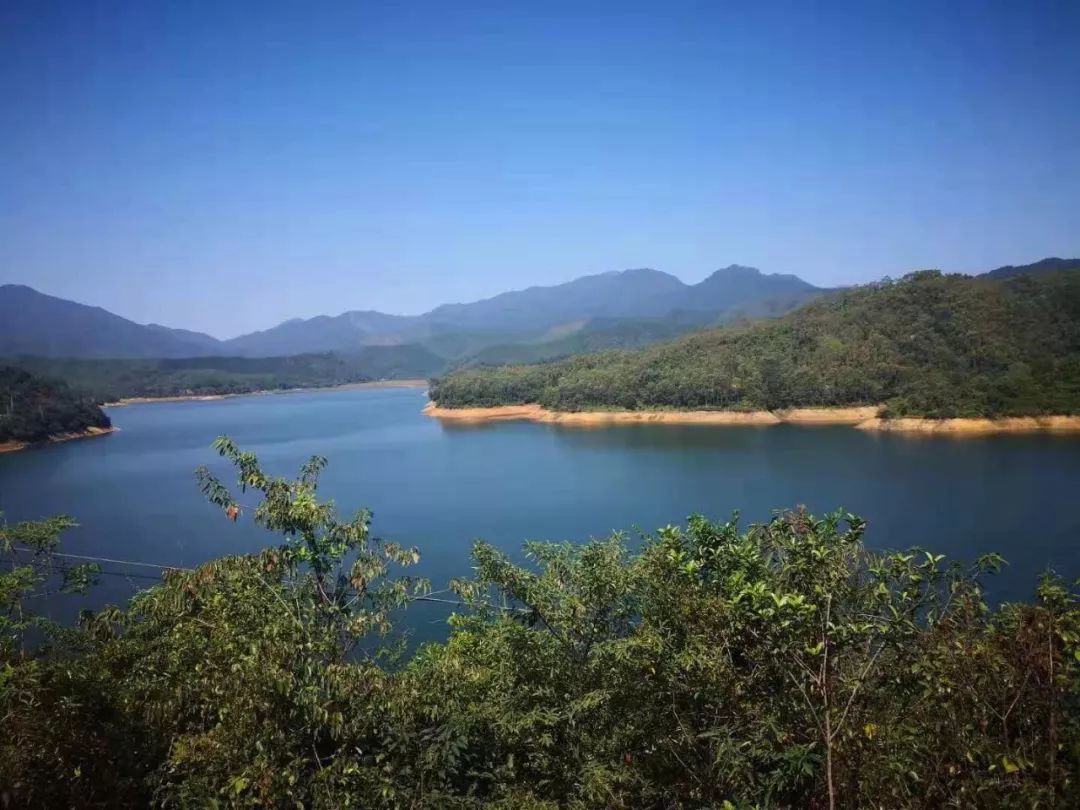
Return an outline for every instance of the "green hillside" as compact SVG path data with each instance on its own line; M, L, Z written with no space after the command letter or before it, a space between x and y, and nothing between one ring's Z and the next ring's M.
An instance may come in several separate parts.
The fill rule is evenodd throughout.
M635 348L676 337L715 324L712 314L695 312L678 312L662 318L613 319L597 319L586 324L579 330L552 339L529 342L510 342L484 347L464 359L462 364L468 366L492 366L543 362L575 355L617 349Z
M0 442L40 442L60 434L84 432L90 427L108 428L111 424L109 419L94 402L69 390L66 386L36 377L21 369L0 365Z
M675 408L682 409L750 409L887 403L890 413L943 417L1080 412L1080 272L1029 274L1001 281L925 271L896 282L884 282L837 293L780 318L744 326L712 330L641 350L588 355L545 364L466 370L447 375L433 384L430 394L438 404L450 407L488 406L536 402L558 410Z
M619 349L632 349L675 338L699 330L745 320L776 317L791 311L820 296L821 292L812 289L796 291L774 297L738 304L727 308L675 310L661 317L621 318L599 318L591 320L579 330L551 339L528 342L516 341L485 346L459 364L465 367L507 365L544 362L583 354Z

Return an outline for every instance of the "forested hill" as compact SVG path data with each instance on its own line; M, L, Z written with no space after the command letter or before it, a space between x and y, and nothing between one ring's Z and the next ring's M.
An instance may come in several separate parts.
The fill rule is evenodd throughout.
M111 426L109 418L92 400L76 394L63 385L39 378L21 369L0 365L0 444L8 442L39 442L62 434L86 432L90 428L107 428Z
M1080 271L1025 275L1000 281L924 271L895 282L883 282L835 294L778 319L742 327L718 329L642 350L587 355L547 364L468 370L448 375L432 384L431 397L442 407L477 407L536 402L557 410L678 408L683 409L776 409L801 406L837 406L886 403L889 414L940 417L1080 413Z

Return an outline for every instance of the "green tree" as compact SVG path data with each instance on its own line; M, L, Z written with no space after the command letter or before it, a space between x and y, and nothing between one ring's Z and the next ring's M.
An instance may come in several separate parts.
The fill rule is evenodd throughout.
M281 538L260 554L224 557L190 571L175 570L128 602L84 617L77 628L60 628L31 617L30 597L64 582L52 565L66 518L0 530L5 556L29 547L29 560L0 574L3 641L0 666L0 801L12 807L285 806L316 808L654 808L1073 807L1080 801L1080 607L1076 588L1048 573L1032 602L991 607L983 598L982 582L1002 561L991 555L965 567L928 552L881 553L864 546L865 522L841 510L817 519L799 508L747 529L697 516L633 543L621 534L580 545L529 543L522 563L486 543L474 546L475 575L451 583L462 603L449 620L449 639L405 653L387 638L392 618L424 589L394 570L415 560L415 552L374 540L366 511L344 520L317 493L323 459L311 459L294 479L274 477L226 438L215 445L237 471L237 495L205 470L198 475L203 491L230 519L253 519ZM70 572L69 583L82 587L92 571Z

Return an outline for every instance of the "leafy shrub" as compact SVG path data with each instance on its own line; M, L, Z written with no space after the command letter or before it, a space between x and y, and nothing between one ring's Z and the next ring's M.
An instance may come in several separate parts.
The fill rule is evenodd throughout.
M253 456L222 439L217 448L237 466L238 495L203 471L203 491L233 519L253 519L283 537L279 545L256 555L222 558L190 571L173 571L122 610L111 607L85 617L77 629L53 628L39 645L30 634L32 597L57 573L47 567L68 520L0 529L0 550L36 543L35 563L0 574L0 798L10 807L267 806L323 808L1018 807L1077 806L1080 744L1080 610L1077 591L1048 575L1031 603L987 606L980 582L1002 562L992 554L964 567L927 552L873 553L863 545L864 522L842 511L820 518L795 509L749 529L692 516L685 527L666 526L634 551L620 535L582 545L529 543L525 566L482 542L473 549L476 576L451 583L462 604L450 620L450 638L400 658L388 636L392 615L424 592L425 584L390 572L416 560L416 552L374 540L364 511L345 522L316 494L322 459L312 459L294 481L266 476Z

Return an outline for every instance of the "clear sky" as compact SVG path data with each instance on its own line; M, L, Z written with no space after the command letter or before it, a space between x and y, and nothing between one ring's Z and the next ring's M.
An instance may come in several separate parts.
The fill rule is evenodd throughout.
M291 318L369 308L405 313L608 270L651 265L693 282L732 262L796 274L821 285L849 283L926 267L969 272L1056 255L1080 255L1080 2L1058 2L672 2L306 2L57 2L6 0L0 4L0 282L23 283L130 317L230 336Z

